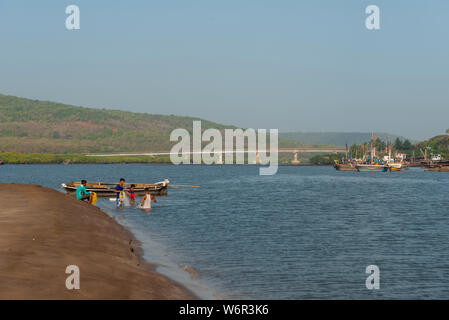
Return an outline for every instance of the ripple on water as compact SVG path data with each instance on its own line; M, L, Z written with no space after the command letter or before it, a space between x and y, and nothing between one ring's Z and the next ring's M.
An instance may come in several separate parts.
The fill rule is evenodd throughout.
M84 178L88 180L117 180L123 176L130 181L159 181L167 177L172 183L201 185L201 189L171 189L169 196L159 198L158 203L149 214L136 210L116 210L113 203L100 200L99 205L122 224L130 228L142 242L147 260L160 264L160 271L186 284L205 297L243 298L304 299L336 298L347 299L393 298L398 299L449 298L449 235L447 226L449 221L449 174L426 172L414 169L399 173L364 174L354 172L338 172L330 167L280 167L276 176L259 176L256 166L214 166L87 165L49 166L5 166L1 168L0 182L38 183L55 189L62 182ZM377 264L381 271L381 290L372 292L365 288L365 267L371 264ZM181 270L184 265L195 271L197 278L193 280L189 271Z

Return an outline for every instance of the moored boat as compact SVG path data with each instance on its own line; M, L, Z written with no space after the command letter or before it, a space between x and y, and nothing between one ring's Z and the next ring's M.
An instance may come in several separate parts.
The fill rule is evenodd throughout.
M428 169L435 168L439 168L449 166L449 160L440 160L442 161L434 162L432 161L420 163L422 164L420 166L424 168L430 168Z
M401 162L389 162L388 164L387 162L388 170L393 171L401 171L408 170L408 168L406 164Z
M449 166L440 166L438 167L434 167L426 169L425 171L440 172L449 172Z
M341 164L338 160L334 160L334 168L339 171L355 171L356 169L354 165L350 159L348 157L348 146L346 142L346 153L344 158L343 158Z
M381 160L377 158L376 154L375 141L375 137L373 132L372 134L371 148L371 152L370 156L366 159L364 163L359 163L355 165L356 168L358 172L385 172L389 169L388 165L384 164Z
M388 170L388 166L387 165L377 164L357 164L356 167L357 171L362 172L385 172Z
M155 195L164 196L168 194L169 181L166 178L166 180L152 184L140 183L124 183L124 190L129 190L132 184L136 185L135 186L134 191L136 195L145 195L145 189L149 189L151 194ZM86 186L86 190L90 192L94 192L100 197L108 197L116 195L115 188L119 183L88 182L87 182ZM61 184L61 188L65 189L67 193L71 193L75 192L77 188L82 182L71 182L66 184Z
M335 161L334 166L335 169L339 171L356 171L356 167L351 163L338 163L338 161Z

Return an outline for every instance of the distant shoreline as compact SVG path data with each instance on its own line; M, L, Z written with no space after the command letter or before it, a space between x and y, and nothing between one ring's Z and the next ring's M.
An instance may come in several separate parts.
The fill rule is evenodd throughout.
M6 164L104 164L127 163L171 163L170 158L166 156L151 157L147 156L136 156L132 157L124 156L98 157L100 156L89 156L78 154L52 154L30 153L0 152L0 159Z
M98 156L89 156L77 154L73 155L69 154L41 154L37 153L31 154L8 152L0 152L0 165L2 160L4 165L19 165L23 164L27 165L42 164L59 164L63 165L80 164L163 164L167 165L172 164L170 157L166 156L159 156L155 157L149 156L110 156L106 157ZM328 166L333 164L316 164L308 162L304 162L299 164L294 164L286 162L284 158L280 160L283 161L278 163L279 166ZM192 164L187 165L207 165L205 164ZM216 165L229 165L227 164L213 164ZM242 165L240 164L231 164L234 165ZM246 165L254 165L252 164L243 164Z
M93 162L91 163L71 163L66 165L115 165L137 164L146 165L176 165L170 162L122 162L100 163ZM278 166L301 167L326 167L333 166L330 164L297 164L279 163ZM178 166L257 166L253 164L214 164L210 165L206 164L179 164ZM5 163L4 166L11 165L65 165L62 163L56 163L58 162L50 163L39 163Z
M0 246L7 249L0 253L1 292L0 299L187 299L198 299L195 295L181 285L156 272L155 267L142 258L143 253L140 244L130 232L98 208L77 200L73 197L54 190L35 185L8 184L0 183L0 195L3 205L0 215L2 222L0 226ZM65 272L68 265L77 265L80 271L80 290L68 290L65 285L68 276Z

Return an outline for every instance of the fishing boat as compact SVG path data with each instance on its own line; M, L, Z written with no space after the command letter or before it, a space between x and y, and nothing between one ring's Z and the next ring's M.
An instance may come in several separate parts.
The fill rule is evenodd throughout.
M351 163L339 163L338 160L335 160L334 165L333 165L336 170L341 171L356 171L356 167Z
M431 161L429 161L421 164L421 167L428 168L428 169L444 167L449 166L449 160L442 160L437 162Z
M356 167L357 171L362 172L385 172L388 170L388 166L387 165L377 164L357 164Z
M365 163L360 163L355 165L356 168L358 172L385 172L390 168L376 157L375 138L374 133L372 133L371 151L371 155L367 158Z
M400 162L388 162L387 164L389 172L390 171L401 171L408 170L408 166L404 163Z
M126 191L130 189L131 185L135 185L134 191L136 195L145 195L145 189L150 189L150 194L162 196L166 196L168 194L169 182L166 178L166 180L152 184L140 183L125 183L123 187ZM86 182L86 190L90 192L95 192L98 197L108 197L116 195L115 188L119 183L92 182ZM70 182L66 184L64 182L60 187L66 190L67 193L71 193L75 192L77 188L82 182Z
M434 167L426 169L425 171L440 172L449 172L449 166L440 166L438 167Z
M341 160L343 161L340 163L338 160L334 160L334 168L339 171L355 171L356 169L354 165L350 159L348 157L348 145L346 142L346 151L345 158Z
M401 156L397 154L396 153L395 157L392 157L392 146L393 145L389 144L388 149L388 155L385 155L383 159L385 163L386 163L388 167L388 171L393 172L408 170L408 167L406 163L404 163L404 157Z

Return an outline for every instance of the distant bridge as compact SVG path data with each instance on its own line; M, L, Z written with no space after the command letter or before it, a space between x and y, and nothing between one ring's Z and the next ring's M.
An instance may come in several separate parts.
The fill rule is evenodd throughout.
M277 150L277 153L294 153L294 159L292 160L292 164L299 164L298 155L300 153L334 153L334 154L347 152L345 148L300 148L282 149L282 148ZM107 157L116 156L152 156L150 157L159 156L166 156L184 154L188 155L199 154L209 154L212 152L202 151L190 151L188 152L159 152L137 153L119 153L97 154L87 154L87 156ZM228 154L233 153L231 154L251 153L256 154L256 163L258 163L258 158L259 150L239 150L227 151L225 150L220 152L216 152L214 153ZM222 162L222 156L220 156L220 162ZM267 150L267 154L271 152L270 150Z

